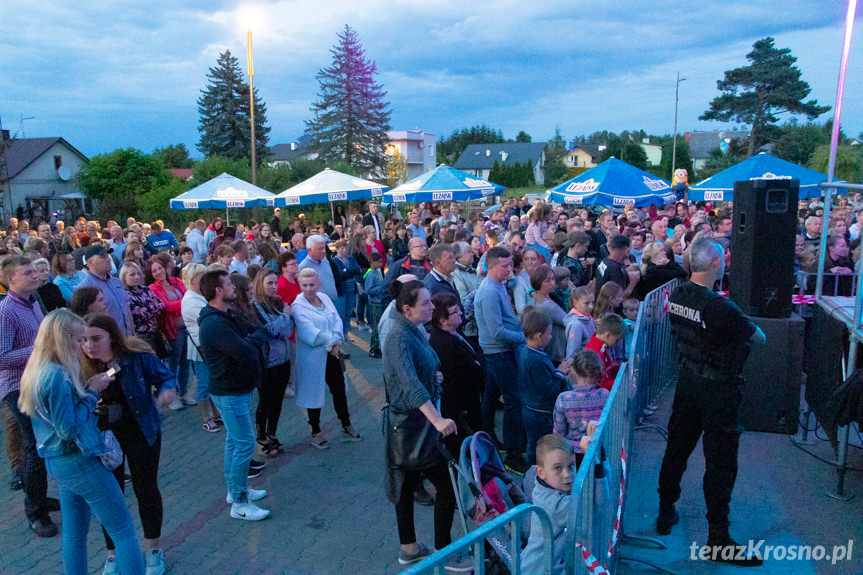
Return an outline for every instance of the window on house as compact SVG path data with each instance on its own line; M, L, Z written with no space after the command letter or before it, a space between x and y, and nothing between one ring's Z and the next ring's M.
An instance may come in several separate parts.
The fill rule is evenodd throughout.
M56 155L54 156L53 157L55 170L58 170L62 165L62 156Z

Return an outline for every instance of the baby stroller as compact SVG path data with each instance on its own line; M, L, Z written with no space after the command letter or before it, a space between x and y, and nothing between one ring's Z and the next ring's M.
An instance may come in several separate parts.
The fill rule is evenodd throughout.
M473 434L465 439L461 446L458 462L444 449L448 462L448 467L462 523L466 534L527 500L520 486L515 483L506 470L493 441L489 435L480 431ZM508 570L512 563L507 527L502 527L485 538L494 553L490 555L498 558Z

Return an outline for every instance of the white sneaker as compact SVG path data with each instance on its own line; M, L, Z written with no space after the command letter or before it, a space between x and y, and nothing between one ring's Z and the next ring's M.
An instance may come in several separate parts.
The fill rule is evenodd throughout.
M248 501L257 501L262 499L267 496L267 491L262 489L260 490L251 488L247 488L247 495ZM226 497L226 502L229 504L233 504L233 499L231 493L228 493Z
M230 517L250 521L257 521L262 520L268 517L271 511L262 509L251 503L234 503L231 508Z
M116 562L116 557L112 555L107 557L104 565L102 575L119 575L120 571L118 566Z
M181 402L184 406L193 406L197 405L197 402L195 398L187 395L179 398Z
M174 411L177 411L185 409L187 407L179 398L175 400L170 404L170 409Z
M151 549L145 553L146 575L164 575L166 569L164 559L163 551L160 549Z

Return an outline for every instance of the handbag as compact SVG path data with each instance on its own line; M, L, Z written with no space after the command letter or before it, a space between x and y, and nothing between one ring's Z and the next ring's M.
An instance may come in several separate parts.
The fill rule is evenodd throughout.
M101 433L101 452L99 456L103 466L109 471L113 471L123 463L124 455L121 447L113 432L109 430Z
M421 469L436 466L443 458L438 448L442 436L419 409L414 409L403 411L386 404L383 409L382 419L384 427L387 457L387 462L390 468L409 469Z
M167 338L160 329L157 329L153 336L154 352L159 359L167 359L173 355L173 349Z

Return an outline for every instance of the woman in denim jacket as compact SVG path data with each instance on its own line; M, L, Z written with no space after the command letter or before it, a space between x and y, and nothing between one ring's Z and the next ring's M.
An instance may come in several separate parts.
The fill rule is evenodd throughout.
M21 380L19 409L31 417L39 455L45 459L47 470L57 480L63 517L63 540L62 551L65 574L70 575L88 574L86 551L91 510L97 516L115 542L117 549L117 564L124 575L144 575L145 563L137 543L134 526L119 486L100 461L101 441L94 411L99 393L108 387L113 378L105 373L98 373L82 384L80 378L81 348L85 338L84 321L65 309L58 309L47 315L42 322L29 360Z
M161 534L163 514L162 500L157 482L161 445L161 419L151 390L155 388L160 402L168 404L176 398L176 378L156 356L148 345L138 338L124 338L114 320L109 316L101 314L90 314L84 317L85 329L84 356L82 366L83 377L87 377L114 367L116 374L114 379L99 395L99 427L103 430L110 430L117 438L128 464L143 529L147 575L160 575L165 572L164 558L159 541ZM103 529L108 554L103 574L112 575L119 572L115 554L115 545L109 533ZM121 491L124 491L124 465L120 464L113 473Z

